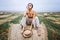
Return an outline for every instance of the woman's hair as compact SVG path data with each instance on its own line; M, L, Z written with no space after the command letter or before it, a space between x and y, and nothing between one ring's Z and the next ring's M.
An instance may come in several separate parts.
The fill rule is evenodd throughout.
M28 3L28 5L31 4L32 6L33 9L33 4L32 3Z

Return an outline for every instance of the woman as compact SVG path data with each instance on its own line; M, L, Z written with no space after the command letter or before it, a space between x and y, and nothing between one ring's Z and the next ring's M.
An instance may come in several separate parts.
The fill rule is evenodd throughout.
M39 37L40 33L40 28L39 30L40 26L40 25L38 17L36 16L36 12L31 8L33 8L33 4L32 3L28 3L27 7L27 11L24 13L24 16L21 21L21 28L23 26L22 34L24 30L24 27L26 27L26 20L28 19L32 19L32 24L33 24L36 29L37 27L37 33ZM32 31L32 28L31 29Z

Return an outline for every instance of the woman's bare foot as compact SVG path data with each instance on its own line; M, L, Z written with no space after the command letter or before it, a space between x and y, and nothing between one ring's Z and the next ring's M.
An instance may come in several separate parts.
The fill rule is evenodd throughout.
M37 29L37 35L40 36L41 34L40 29Z

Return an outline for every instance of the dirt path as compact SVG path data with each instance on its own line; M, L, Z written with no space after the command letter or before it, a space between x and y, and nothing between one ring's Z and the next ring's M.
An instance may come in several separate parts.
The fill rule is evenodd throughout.
M9 29L9 35L8 33L9 37L8 35L9 39L7 40L48 40L48 37L46 36L48 36L46 27L44 23L41 23L40 27L41 25L40 30L41 28L41 36L39 36L38 38L37 33L35 29L33 32L34 35L30 38L23 38L20 33L21 32L20 27L21 29L20 24L11 24L11 27Z

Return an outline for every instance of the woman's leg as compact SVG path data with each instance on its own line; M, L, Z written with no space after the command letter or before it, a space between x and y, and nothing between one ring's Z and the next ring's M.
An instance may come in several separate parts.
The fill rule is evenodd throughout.
M37 16L33 19L32 23L34 26L35 27L40 27L40 25L38 17Z
M35 21L36 19L36 21L37 33L39 37L41 35L40 31L41 33L40 26L42 25L40 25L38 17L36 15Z
M24 28L26 25L26 17L23 17L20 23Z
M35 20L36 27L40 27L40 25L38 17L36 15Z

